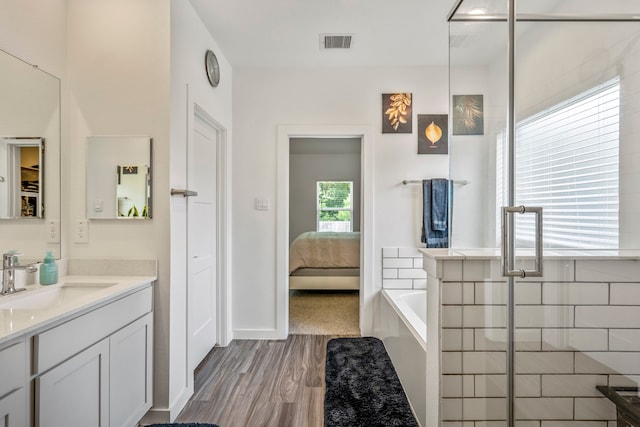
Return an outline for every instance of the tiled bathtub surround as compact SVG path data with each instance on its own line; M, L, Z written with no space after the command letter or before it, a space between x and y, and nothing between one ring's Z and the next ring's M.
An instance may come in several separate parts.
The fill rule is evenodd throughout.
M382 284L384 289L426 289L426 273L423 268L423 254L416 248L390 248L382 248Z
M520 427L586 426L605 427L615 425L615 406L595 389L596 385L636 385L640 380L640 262L636 259L550 259L544 263L545 277L517 280L515 286L516 351L515 362L515 415ZM441 363L439 369L441 381L441 417L443 426L455 427L506 426L506 280L501 276L499 260L455 255L454 259L425 257L425 266L429 272L427 293L431 296L439 292L440 303L439 330L440 334Z

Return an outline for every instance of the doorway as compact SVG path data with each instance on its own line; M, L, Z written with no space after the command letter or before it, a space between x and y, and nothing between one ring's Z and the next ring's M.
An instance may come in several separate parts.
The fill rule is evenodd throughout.
M289 160L290 175L289 212L290 275L289 282L289 334L331 335L359 335L359 245L361 210L361 138L306 137L289 139Z
M358 302L360 309L359 316L360 334L370 334L372 330L372 322L373 279L371 269L373 257L372 233L373 189L372 185L373 163L372 130L365 126L279 126L278 131L278 147L277 244L277 339L286 339L289 332L289 264L290 226L290 142L292 138L353 138L361 140L360 167L361 171L360 220L360 269Z

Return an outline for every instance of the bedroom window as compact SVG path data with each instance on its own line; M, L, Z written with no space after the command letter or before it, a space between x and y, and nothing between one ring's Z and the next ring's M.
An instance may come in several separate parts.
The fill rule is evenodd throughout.
M620 106L620 78L615 78L522 121L516 125L516 205L542 206L544 210L543 223L545 248L594 249L617 248L619 231L619 128ZM518 247L531 247L534 237L533 217L518 219L517 243ZM507 156L498 149L498 173L500 173L501 160ZM502 191L498 188L498 201ZM504 140L504 133L497 138Z
M349 232L353 231L353 224L352 220L353 210L353 182L349 181L318 181L316 197L317 205L317 231L324 232L330 231L337 232Z

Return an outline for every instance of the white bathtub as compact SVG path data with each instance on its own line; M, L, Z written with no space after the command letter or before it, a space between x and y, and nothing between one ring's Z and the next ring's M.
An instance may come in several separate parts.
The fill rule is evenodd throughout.
M421 426L426 426L426 323L427 301L426 290L383 290L380 305L380 311L378 332L392 361L416 417Z

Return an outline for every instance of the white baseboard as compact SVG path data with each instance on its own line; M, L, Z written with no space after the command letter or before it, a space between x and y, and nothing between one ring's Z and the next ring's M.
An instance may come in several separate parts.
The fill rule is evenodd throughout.
M233 339L262 340L278 340L287 339L279 335L278 331L275 329L234 329L233 334Z
M153 424L170 423L174 422L193 394L193 390L185 388L181 394L174 399L169 408L161 408L153 407L148 411L140 422L140 426L143 426Z

